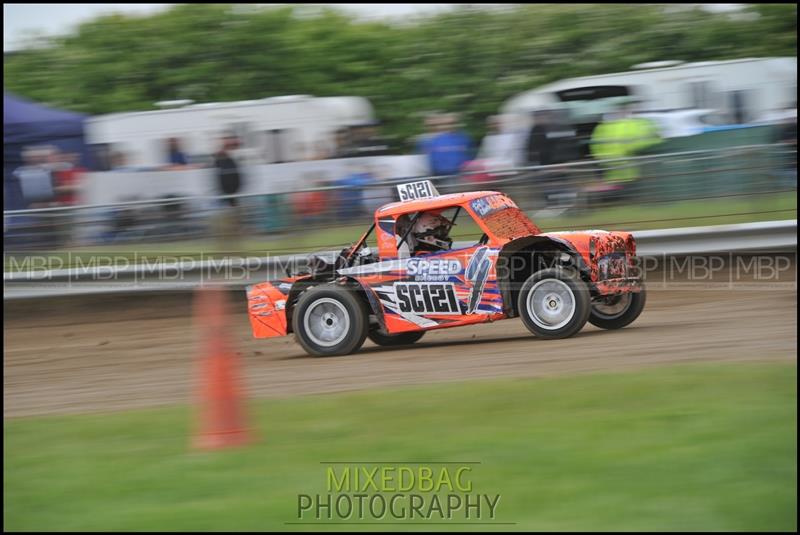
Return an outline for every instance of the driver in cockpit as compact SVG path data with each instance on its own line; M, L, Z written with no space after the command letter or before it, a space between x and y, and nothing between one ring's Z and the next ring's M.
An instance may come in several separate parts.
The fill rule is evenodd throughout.
M413 228L408 233L408 226L411 222L406 214L398 219L396 227L398 231L397 237L399 258L406 258L419 255L450 250L452 245L452 240L449 236L451 222L437 211L428 211L420 214L413 223ZM405 240L401 245L400 242L406 236Z

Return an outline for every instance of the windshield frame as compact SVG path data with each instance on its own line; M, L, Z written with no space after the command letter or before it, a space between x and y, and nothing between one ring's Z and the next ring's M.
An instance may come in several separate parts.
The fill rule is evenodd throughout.
M541 230L511 198L503 193L497 192L468 201L463 205L465 209L472 217L489 238L489 241L501 246L509 242L522 237L531 235L540 234ZM485 218L506 210L516 210L523 218L529 222L533 229L533 232L526 231L525 234L517 236L504 236L498 234L490 228L485 219ZM501 196L504 201L509 201L511 205L488 212L486 215L480 215L473 207L473 203L479 201L496 196Z
M349 266L352 258L363 248L366 243L368 238L372 234L376 227L376 223L374 221L369 228L361 237L358 242L351 246L349 251L345 259L348 267Z

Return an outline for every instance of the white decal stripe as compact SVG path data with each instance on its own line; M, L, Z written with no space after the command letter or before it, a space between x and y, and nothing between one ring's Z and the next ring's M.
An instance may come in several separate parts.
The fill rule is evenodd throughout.
M409 259L396 260L376 263L363 266L359 266L348 268L339 269L337 273L344 275L361 275L385 273L393 271L404 270Z

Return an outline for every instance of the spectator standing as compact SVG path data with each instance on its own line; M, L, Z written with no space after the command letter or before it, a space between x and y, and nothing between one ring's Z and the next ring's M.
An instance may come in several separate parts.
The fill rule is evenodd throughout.
M13 172L13 176L18 181L26 208L46 207L56 200L56 193L53 170L50 165L51 161L51 153L55 150L50 147L32 147L25 150L22 155L24 164Z
M234 158L232 151L236 150L239 146L238 138L233 134L228 133L222 137L220 150L214 155L214 166L216 170L217 186L217 193L220 195L235 195L241 190L241 178L238 164ZM229 206L237 206L237 198L226 198L223 202Z
M564 117L560 116L558 110L544 109L533 113L533 125L529 132L526 147L526 163L530 166L546 166L546 168L538 170L534 173L535 189L542 194L546 207L560 206L577 196L577 185L573 183L567 169L558 166L579 160L580 151L579 141L575 130Z
M360 156L375 156L388 155L390 150L388 142L379 134L378 130L379 122L375 121L351 127L353 139L353 143L351 155L355 157Z
M471 138L462 131L458 130L457 117L453 114L445 114L435 123L436 133L420 142L418 150L427 156L431 174L438 177L458 175L465 163L472 159L473 146ZM448 180L451 185L455 185L455 179Z
M56 200L55 172L59 156L55 147L44 146L27 148L22 154L24 165L13 171L13 176L18 182L21 191L24 207L29 209L46 208L53 206ZM58 222L62 214L44 213L36 213L20 217L21 228L31 226L26 231L25 244L49 247L56 247L61 241Z
M80 200L81 184L83 177L88 170L79 165L80 155L76 153L62 153L58 152L53 167L56 197L55 201L58 206L69 207L78 205ZM74 241L74 232L79 222L79 213L74 210L59 211L54 221L57 233L60 241L70 244Z
M544 166L561 164L576 161L579 157L579 146L576 131L568 122L561 118L556 110L547 109L533 113L534 124L529 133L526 150L528 165L540 165Z
M187 166L187 160L185 155L181 148L179 139L175 137L170 137L167 141L168 162L170 166Z
M325 215L327 205L329 204L327 199L328 193L321 189L324 185L323 177L317 173L313 172L306 175L304 182L308 185L308 190L292 194L292 202L295 219L295 223L298 227L302 227L307 224L314 224L323 222Z
M501 132L500 116L490 116L487 120L487 134L483 139L478 154L478 159L483 161L489 169L510 169L515 168L518 164L518 157L517 136L510 132Z
M74 206L78 204L82 178L89 171L79 165L79 155L76 153L61 153L61 160L62 164L60 169L55 172L55 180L57 197L56 201L59 205L66 206Z
M604 179L605 185L621 190L624 195L632 195L640 179L640 168L633 162L624 159L636 155L661 141L657 127L651 120L641 117L634 116L633 109L636 100L628 100L622 104L617 114L599 124L592 133L591 142L591 153L596 160L618 160L605 165Z
M216 179L216 193L221 196L234 195L240 192L242 184L239 167L233 153L240 146L238 137L232 133L225 133L222 137L219 150L214 154L214 164ZM224 250L236 250L241 234L241 225L238 199L234 197L222 198L223 210L215 217L214 225L219 247Z
M338 182L342 188L340 192L340 213L348 215L346 217L365 215L366 213L364 202L364 192L365 188L374 182L374 178L368 169L354 162L349 165L349 174Z

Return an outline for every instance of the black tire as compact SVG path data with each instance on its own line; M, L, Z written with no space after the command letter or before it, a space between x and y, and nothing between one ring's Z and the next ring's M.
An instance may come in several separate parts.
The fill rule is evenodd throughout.
M379 331L373 331L368 334L370 340L377 345L382 346L392 346L409 345L414 343L421 339L424 335L426 331L417 331L394 334L385 334Z
M366 339L368 327L368 315L363 302L353 290L342 286L322 285L310 289L301 296L294 310L293 323L296 339L309 355L316 356L331 356L351 354L359 349Z
M527 279L520 290L517 305L519 314L527 328L538 337L545 339L558 339L570 337L580 331L588 320L591 310L590 289L575 271L563 268L551 268L536 272ZM534 301L548 299L547 303L539 302L539 313L541 317L537 316ZM529 297L531 301L529 308Z
M619 295L617 299L604 305L592 304L592 311L589 318L589 322L594 326L605 329L619 329L624 327L636 320L643 311L646 301L646 291L643 285L641 292ZM602 310L599 306L609 306L613 307L619 304L623 299L628 301L620 310Z

